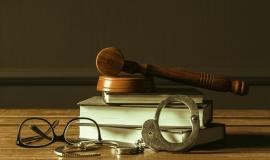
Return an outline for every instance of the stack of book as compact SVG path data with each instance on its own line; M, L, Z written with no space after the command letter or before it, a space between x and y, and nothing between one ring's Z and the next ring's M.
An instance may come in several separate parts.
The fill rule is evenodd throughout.
M213 109L213 104L211 100L205 100L203 94L198 90L191 88L174 89L159 89L155 92L149 93L117 93L103 92L101 96L96 96L77 103L80 107L80 117L88 117L94 119L100 126L102 138L108 140L112 140L133 143L142 138L141 133L143 123L147 120L154 118L158 104L169 96L174 95L186 95L193 99L198 106L200 123L200 130L199 137L196 143L197 145L222 140L225 135L225 126L222 124L216 124L212 123ZM162 134L165 139L170 142L179 143L183 142L187 136L191 133L190 114L189 109L184 104L178 103L173 103L165 107L160 114L159 123ZM94 126L90 127L82 126L80 129L80 136L83 138L93 138L97 137L96 129Z

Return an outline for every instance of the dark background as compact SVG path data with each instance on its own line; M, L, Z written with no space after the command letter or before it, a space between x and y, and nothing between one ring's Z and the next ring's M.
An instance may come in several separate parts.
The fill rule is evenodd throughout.
M214 100L215 108L265 108L270 107L270 97L269 93L270 77L269 48L270 36L270 1L256 0L241 0L195 1L189 0L185 1L173 0L168 1L144 0L129 1L123 0L110 1L106 0L0 0L0 107L76 107L76 102L97 94L95 91L95 87L98 74L95 67L95 58L98 51L104 47L113 46L120 48L127 59L135 60L142 63L150 63L165 66L183 68L191 70L220 74L246 80L251 86L250 94L244 97L236 96L229 93L221 93L203 90L207 98ZM167 81L157 80L158 85L174 86L177 84Z

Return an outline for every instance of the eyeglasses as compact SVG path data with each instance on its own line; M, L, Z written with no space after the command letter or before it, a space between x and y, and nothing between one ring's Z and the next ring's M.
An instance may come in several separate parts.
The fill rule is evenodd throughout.
M72 119L66 124L63 132L62 135L58 136L55 134L55 130L54 130L59 123L58 119L51 124L48 120L42 118L32 117L34 118L29 118L23 121L20 126L18 132L16 143L19 146L29 148L38 148L47 146L53 143L58 141L63 142L70 144L78 143L78 142L95 140L100 141L102 140L99 127L97 123L97 122L90 118L81 117ZM97 138L82 138L82 133L80 133L80 129L84 128L86 127L91 128L91 130L93 130L92 128L95 127L97 132L96 134Z

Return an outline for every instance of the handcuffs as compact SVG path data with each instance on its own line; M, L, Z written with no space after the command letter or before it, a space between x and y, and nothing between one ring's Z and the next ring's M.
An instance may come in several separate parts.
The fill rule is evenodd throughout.
M158 105L154 119L150 119L144 122L142 129L142 140L138 140L135 144L121 142L110 140L95 140L83 141L75 144L71 144L64 146L57 147L54 152L57 155L63 157L85 157L100 156L101 154L97 152L91 152L100 148L105 146L110 147L114 149L116 155L129 155L143 153L145 147L149 147L151 149L155 151L165 151L174 152L178 151L182 152L187 151L193 147L197 141L199 135L200 125L199 117L199 113L197 105L190 97L183 95L178 95L176 96L171 96L164 100ZM173 102L179 102L185 104L189 108L190 114L190 119L192 131L184 140L182 143L173 143L169 142L162 136L161 131L159 125L159 117L162 109L168 104ZM79 153L85 151L92 151L83 154Z
M139 142L133 144L131 143L127 143L110 140L99 140L101 141L95 140L92 140L88 141L83 141L78 143L57 147L54 151L55 154L62 157L87 157L100 156L101 154L97 152L88 152L90 151L94 151L102 147L109 147L113 148L115 154L118 155L131 155L136 154L143 153L144 149L144 147L141 142L137 141Z

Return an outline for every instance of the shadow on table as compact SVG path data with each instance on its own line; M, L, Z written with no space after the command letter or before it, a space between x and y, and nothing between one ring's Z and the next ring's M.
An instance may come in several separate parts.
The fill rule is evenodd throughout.
M251 134L253 135L243 134L229 134L228 136L227 134L225 140L220 141L212 143L201 145L195 147L192 152L192 154L194 150L194 153L223 153L236 152L240 150L245 150L253 148L260 149L266 149L268 148L270 152L270 134L268 135L257 135Z

